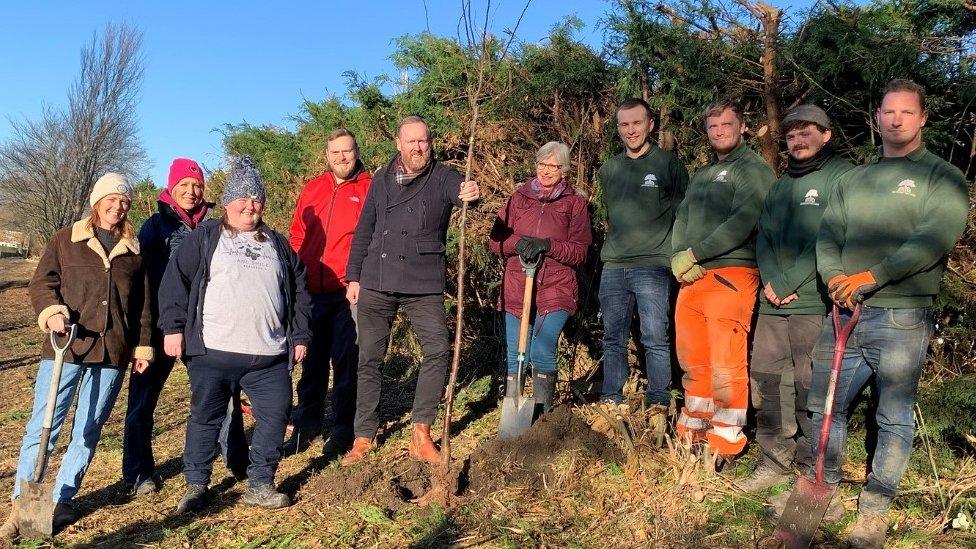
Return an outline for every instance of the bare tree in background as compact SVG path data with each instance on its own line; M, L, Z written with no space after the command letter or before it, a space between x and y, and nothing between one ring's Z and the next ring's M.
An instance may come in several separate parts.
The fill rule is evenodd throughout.
M87 198L97 177L110 170L133 176L140 172L145 160L145 154L138 137L135 111L143 77L143 59L141 53L141 33L125 24L117 25L109 24L101 35L94 33L91 43L82 50L80 75L68 92L67 106L63 111L47 108L37 120L12 121L12 138L0 148L0 201L8 211L16 211L23 228L45 240L56 230L79 218L88 207Z

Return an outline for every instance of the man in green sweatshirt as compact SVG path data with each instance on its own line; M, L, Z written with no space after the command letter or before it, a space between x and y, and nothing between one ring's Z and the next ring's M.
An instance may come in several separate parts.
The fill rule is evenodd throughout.
M645 350L647 382L645 402L652 411L664 412L670 403L671 359L669 333L671 278L668 266L671 253L671 232L676 210L684 195L688 180L687 170L673 153L654 146L649 139L655 124L649 106L643 99L631 99L620 104L616 113L618 132L626 150L607 161L599 171L608 218L608 232L600 255L604 263L599 292L604 330L604 376L602 400L622 403L624 385L628 377L627 348L635 304L640 318L641 342ZM654 415L663 431L665 415L659 413Z
M786 170L767 195L759 222L756 251L763 287L760 297L760 312L756 326L751 359L752 402L756 412L756 440L762 452L757 466L749 476L736 483L746 491L757 492L790 480L794 462L801 468L812 466L810 435L812 431L806 404L812 377L812 352L819 335L829 301L825 285L818 279L816 267L816 242L822 216L827 206L827 200L839 177L853 168L851 163L836 154L830 119L824 111L815 105L800 105L790 110L782 121L789 156ZM776 510L785 505L790 492L784 492L770 500ZM835 518L844 511L838 499L828 514Z
M877 443L866 485L858 498L858 520L847 542L856 547L883 547L888 524L887 511L909 462L914 432L913 412L919 379L933 329L931 305L938 290L947 255L964 230L969 206L968 189L963 173L925 149L921 131L927 119L924 88L909 80L897 79L888 84L876 116L883 144L881 157L851 171L836 185L823 218L817 244L818 269L834 302L841 307L842 321L847 322L856 303L863 301L863 310L847 345L840 374L827 447L824 479L829 483L839 483L845 450L849 405L872 376L878 399L876 417L878 428ZM815 434L822 424L835 333L831 320L825 322L813 356L813 381L808 403ZM819 441L813 439L814 454ZM812 468L804 473L813 478Z
M677 357L684 373L685 400L677 425L678 436L690 441L706 440L713 456L731 457L741 452L747 443L742 431L746 423L749 383L747 370L748 340L759 281L755 252L756 226L765 196L775 179L775 174L742 138L746 130L740 105L729 100L718 100L707 107L704 118L709 141L714 153L710 162L693 175L685 198L679 207L673 231L672 272L682 285L678 295L675 314Z

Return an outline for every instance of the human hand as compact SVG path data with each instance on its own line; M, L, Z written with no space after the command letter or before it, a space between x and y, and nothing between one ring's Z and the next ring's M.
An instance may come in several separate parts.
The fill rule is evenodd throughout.
M674 275L679 281L682 280L683 275L689 271L697 262L690 248L689 249L673 254L671 262L671 268Z
M524 236L520 238L515 247L521 259L526 262L535 262L543 254L548 252L551 247L551 241L547 238L540 238Z
M797 293L795 292L794 292L782 299L779 306L784 306L791 302L795 300L799 297Z
M62 335L67 331L66 327L67 319L65 315L61 313L58 313L48 318L46 322L47 328L51 331L56 333Z
M780 299L775 293L770 283L767 282L764 286L763 290L764 296L768 302L777 307L778 307L783 303Z
M346 290L346 298L348 302L352 305L358 304L359 295L360 291L360 286L359 282L353 281L348 283Z
M294 363L298 363L302 362L307 355L307 345L299 344L294 346Z
M475 181L465 181L460 185L459 199L463 202L471 202L480 199L480 189L478 185Z
M133 362L133 372L137 374L141 374L145 372L148 368L150 364L148 360L144 359L135 359Z
M166 354L171 357L178 358L183 354L183 342L184 338L182 333L176 333L174 334L168 334L164 336L164 342L163 349Z
M707 272L705 268L699 265L695 264L687 271L680 277L680 282L688 284L692 283L704 277Z

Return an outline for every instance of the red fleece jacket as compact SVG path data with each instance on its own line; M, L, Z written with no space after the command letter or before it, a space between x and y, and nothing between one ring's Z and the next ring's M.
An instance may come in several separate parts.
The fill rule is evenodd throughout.
M304 187L299 197L290 230L289 243L306 265L308 289L312 293L326 293L345 288L345 276L352 240L371 181L371 173L362 169L354 178L336 185L334 174L328 172L309 181Z

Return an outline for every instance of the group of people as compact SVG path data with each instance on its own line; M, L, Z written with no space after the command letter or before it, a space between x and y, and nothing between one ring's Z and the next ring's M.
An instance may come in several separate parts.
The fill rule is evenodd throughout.
M222 216L211 220L203 172L194 160L175 159L155 213L136 236L127 217L133 189L120 174L105 174L93 186L90 215L53 235L28 290L42 330L63 334L71 323L79 325L58 393L52 448L76 390L80 395L74 431L55 483L56 521L61 526L77 519L71 505L131 362L122 478L135 496L159 491L152 451L153 411L177 357L187 366L191 395L183 460L187 488L179 512L203 508L217 451L234 475L249 482L243 502L269 509L288 506L291 498L275 489L274 476L283 453L302 451L321 433L331 367L333 426L324 447L346 467L363 460L376 446L384 360L397 311L407 316L423 350L411 416L410 457L432 464L441 458L430 434L446 382L450 348L444 301L447 228L453 208L480 199L480 187L433 157L430 130L422 118L408 115L397 127L395 158L371 174L360 163L355 135L342 128L327 136L328 172L304 185L287 238L262 223L266 190L251 158L234 159L221 196ZM619 405L629 373L627 349L635 307L646 366L646 407L662 431L671 397L672 323L684 395L675 434L725 461L743 453L750 393L756 412L760 464L738 485L755 492L789 480L794 470L811 477L835 336L828 308L848 318L856 303L864 307L845 354L827 454L826 480L838 484L844 453L848 409L864 384L875 378L879 440L851 541L868 547L884 543L886 513L907 465L913 438L912 408L932 326L931 309L948 252L964 230L969 204L964 174L925 150L921 132L927 118L924 89L907 79L889 82L876 116L883 146L877 159L858 167L837 155L828 114L812 104L793 107L781 123L789 157L781 178L747 145L744 113L734 100L717 100L702 117L713 156L692 178L675 155L652 144L653 112L641 98L622 102L615 115L623 150L598 171L607 218L599 296L604 330L602 406ZM507 335L508 391L522 391L526 376L516 377L523 299L532 299L527 350L535 399L548 412L556 394L557 340L579 303L577 274L593 241L588 199L569 182L570 148L550 141L535 153L535 176L518 186L497 214L488 247L505 262L498 304ZM3 532L16 531L18 485L29 478L36 455L53 353L45 346L16 475L13 510ZM240 391L247 394L256 424L248 448L240 414ZM296 405L292 407L291 367L301 362ZM525 295L527 265L535 266L535 291ZM774 510L786 506L783 497L770 501Z

